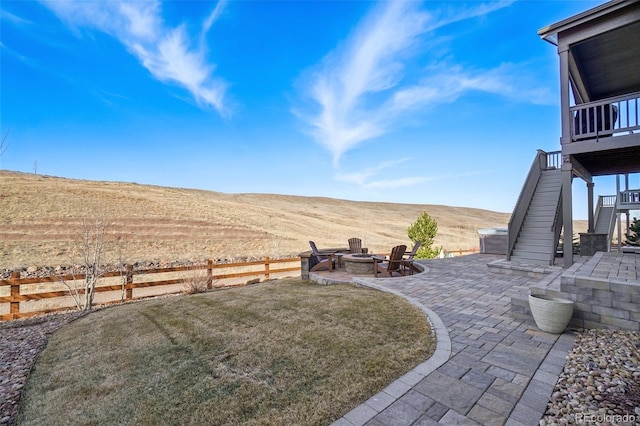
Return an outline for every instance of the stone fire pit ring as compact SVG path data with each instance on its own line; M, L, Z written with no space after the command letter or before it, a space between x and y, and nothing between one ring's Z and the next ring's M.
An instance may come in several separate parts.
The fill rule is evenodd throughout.
M345 254L342 258L346 272L353 275L373 275L374 271L374 263L384 260L383 256L378 256L370 254Z

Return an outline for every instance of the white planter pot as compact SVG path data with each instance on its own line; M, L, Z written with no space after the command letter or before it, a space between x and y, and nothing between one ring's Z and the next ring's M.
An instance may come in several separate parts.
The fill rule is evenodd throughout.
M542 295L529 295L529 303L532 314L536 324L541 330L556 334L560 334L564 332L572 317L574 306L574 301Z

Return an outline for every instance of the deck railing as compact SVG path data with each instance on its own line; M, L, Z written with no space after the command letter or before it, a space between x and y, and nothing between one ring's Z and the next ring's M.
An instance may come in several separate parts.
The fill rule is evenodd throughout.
M620 206L624 207L625 205L636 204L640 204L640 188L635 190L628 190L620 192Z
M604 136L614 136L632 133L640 129L640 92L577 105L570 108L571 116L573 121L571 129L572 141L597 138Z
M560 169L562 164L562 155L561 151L552 151L554 152L550 152L546 153L546 168L549 169Z
M267 256L264 260L238 263L222 263L216 264L211 260L202 265L185 266L142 270L135 270L130 266L126 266L120 271L109 272L102 275L96 287L96 304L109 304L140 299L161 294L184 293L184 286L196 279L205 284L207 289L245 285L248 277L262 278L266 280L277 274L300 271L300 258L271 259ZM80 274L60 276L51 276L27 278L21 278L19 272L13 272L10 279L0 281L0 320L9 320L76 308L69 291L62 283L62 280L75 282L84 280L84 275ZM148 292L147 287L165 286L164 291ZM295 266L273 268L272 264L295 263ZM218 269L224 273L214 274Z

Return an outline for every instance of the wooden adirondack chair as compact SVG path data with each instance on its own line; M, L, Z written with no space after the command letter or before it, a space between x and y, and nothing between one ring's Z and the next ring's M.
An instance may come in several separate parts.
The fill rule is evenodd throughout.
M415 272L421 272L414 264L414 258L421 244L421 241L417 241L414 246L411 252L405 253L405 256L402 261L401 267L404 275L408 274L406 273L412 274Z
M327 269L332 272L335 267L335 262L334 253L324 252L319 251L314 241L309 241L310 246L312 250L312 254L313 256L309 259L314 259L315 263L311 268L309 272L313 272L322 269Z
M382 263L374 262L374 276L377 277L379 273L385 276L392 277L394 272L396 272L401 275L404 275L402 268L402 260L404 255L406 251L406 245L400 245L393 247L391 253L387 262Z
M363 253L362 248L362 242L360 238L350 238L348 241L350 254L358 254Z

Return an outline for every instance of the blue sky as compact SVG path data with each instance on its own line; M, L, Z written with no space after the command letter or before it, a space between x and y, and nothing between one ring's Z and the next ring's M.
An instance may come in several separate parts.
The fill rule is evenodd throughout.
M537 37L537 29L603 3L599 1L327 1L61 1L49 2L3 0L0 5L1 131L11 145L0 160L0 168L80 179L120 181L206 189L230 193L255 192L330 197L343 199L476 207L510 213L537 149L559 150L558 58L554 47ZM586 217L583 183L574 184L577 217ZM613 193L612 178L596 186L596 193Z

